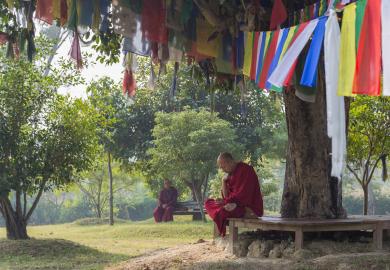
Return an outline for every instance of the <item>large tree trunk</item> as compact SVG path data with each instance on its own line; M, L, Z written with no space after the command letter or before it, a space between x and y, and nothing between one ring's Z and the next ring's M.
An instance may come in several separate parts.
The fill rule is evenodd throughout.
M11 240L16 240L29 239L27 232L27 223L24 217L21 213L17 213L12 207L11 203L8 198L0 198L0 209L6 224L6 228L7 238Z
M363 215L367 215L368 213L368 193L369 193L368 189L368 185L363 185L364 200L363 207Z
M109 182L109 223L110 225L114 225L114 221L113 206L113 180L111 164L111 156L109 152L108 154L108 164Z
M281 210L282 217L291 218L333 218L346 216L341 204L340 187L338 180L330 177L331 164L330 153L331 142L327 135L327 124L326 101L323 68L320 68L316 101L312 103L305 102L296 97L294 91L290 91L284 94L285 105L286 109L286 117L288 132L288 147L285 179Z

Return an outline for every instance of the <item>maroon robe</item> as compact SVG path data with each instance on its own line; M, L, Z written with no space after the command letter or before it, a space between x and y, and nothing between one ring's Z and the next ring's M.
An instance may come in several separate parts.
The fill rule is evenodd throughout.
M173 221L173 212L175 205L177 201L178 194L177 190L173 187L168 188L170 189L164 189L160 191L158 202L158 206L155 208L154 213L154 217L156 222L164 222ZM163 206L165 203L166 207L164 208Z
M209 216L213 219L216 224L221 235L225 236L226 232L227 218L242 218L245 214L245 207L249 208L259 217L263 215L263 202L258 179L253 167L241 162L239 162L233 172L229 174L227 182L228 195L221 203L213 199L208 199L205 203L205 207ZM237 207L232 211L225 210L224 207L227 203L236 203Z

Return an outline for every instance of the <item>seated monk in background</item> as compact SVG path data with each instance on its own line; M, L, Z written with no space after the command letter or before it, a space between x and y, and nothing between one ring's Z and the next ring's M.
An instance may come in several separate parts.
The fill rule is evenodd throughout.
M154 211L154 214L155 222L164 222L173 221L173 214L174 208L177 202L178 193L176 189L175 188L171 186L171 182L168 179L164 180L164 189L160 191L158 202L158 204Z
M227 218L239 218L246 217L255 218L263 215L263 200L257 175L253 167L242 162L235 161L230 153L223 153L219 155L217 162L218 166L227 174L222 180L222 193L223 199L208 199L205 203L205 207L209 216L213 219L217 226L221 236L225 236L226 232Z

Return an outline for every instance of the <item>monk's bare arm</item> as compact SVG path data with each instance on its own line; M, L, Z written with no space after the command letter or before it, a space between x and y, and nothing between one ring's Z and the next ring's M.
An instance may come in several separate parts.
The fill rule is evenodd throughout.
M227 186L227 178L228 180L227 176L224 176L222 180L222 194L224 198L227 198L229 196L229 192Z

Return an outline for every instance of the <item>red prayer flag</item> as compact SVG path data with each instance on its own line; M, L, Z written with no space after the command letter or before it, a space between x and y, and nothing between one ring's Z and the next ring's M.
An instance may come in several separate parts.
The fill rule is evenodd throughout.
M132 71L130 69L130 71L126 69L125 70L123 82L123 94L133 97L135 95L136 89L136 82L133 75Z
M274 30L284 22L287 18L287 12L282 0L275 0L271 16L270 30Z
M143 34L145 39L152 42L156 42L166 44L168 41L168 31L166 27L166 21L165 19L166 15L165 0L145 0L141 2L143 2L142 17L142 21L141 25Z
M0 45L4 45L7 41L8 43L8 34L4 33L5 32L0 32Z
M381 0L369 0L367 3L363 20L359 42L357 55L353 91L354 94L362 94L376 96L380 95L381 58Z
M81 69L83 65L82 60L81 50L79 40L79 35L77 31L75 33L74 31L74 36L70 52L70 57L76 61L76 64L78 69Z
M36 18L46 22L46 23L51 24L52 24L53 20L53 4L52 0L37 0L36 7Z

